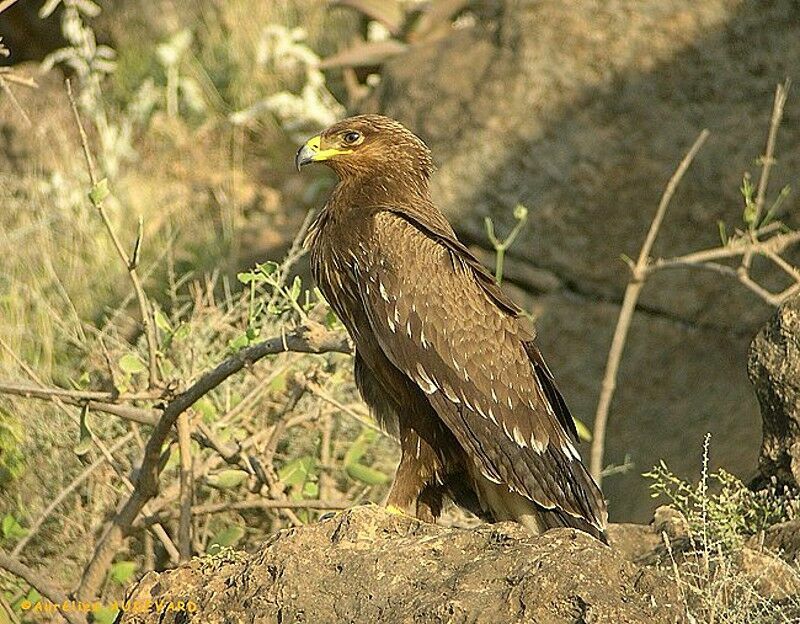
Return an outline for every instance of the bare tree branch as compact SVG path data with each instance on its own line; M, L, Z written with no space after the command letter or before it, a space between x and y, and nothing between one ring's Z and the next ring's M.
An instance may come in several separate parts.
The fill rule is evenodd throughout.
M24 580L56 606L63 617L71 624L87 624L87 619L75 611L63 608L70 602L68 596L63 592L48 579L30 568L17 559L0 551L0 567Z
M88 406L92 411L104 412L121 418L142 424L155 425L158 420L158 412L154 410L93 400L86 397L94 394L103 395L107 393L99 393L76 391L61 388L47 387L37 387L11 383L0 382L0 394L13 395L28 398L57 402L78 407Z
M765 153L761 160L762 167L758 185L755 203L756 213L751 228L757 227L761 219L765 204L770 172L772 167L776 161L774 157L777 134L782 120L790 83L788 79L784 85L777 85L773 105Z
M635 264L632 268L632 278L625 290L623 301L608 356L594 423L590 464L590 472L597 483L601 484L606 431L611 402L614 394L621 358L637 302L646 279L648 262L652 248L671 200L682 178L699 150L710 134L707 130L703 130L685 156L668 182Z

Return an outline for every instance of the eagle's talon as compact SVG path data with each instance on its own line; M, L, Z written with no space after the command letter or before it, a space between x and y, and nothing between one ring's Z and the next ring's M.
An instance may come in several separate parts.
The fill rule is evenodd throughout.
M390 504L385 507L385 509L389 514L402 516L407 517L411 517L406 511L399 507L391 504Z

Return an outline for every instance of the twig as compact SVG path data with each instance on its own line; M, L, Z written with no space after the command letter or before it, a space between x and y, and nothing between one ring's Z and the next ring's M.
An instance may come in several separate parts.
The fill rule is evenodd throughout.
M778 129L781 123L787 98L790 82L788 79L783 85L777 85L773 105L765 153L762 159L762 167L758 185L755 203L755 218L751 227L755 228L759 224L765 203L771 168L775 162L774 154Z
M95 400L108 402L123 401L143 401L163 399L163 394L150 392L138 393L118 393L98 391L76 390L54 387L40 387L17 384L12 382L0 381L0 394L12 394L29 397L33 396L49 398L57 396L73 398L77 400Z
M26 533L14 547L10 554L15 557L19 555L32 538L37 534L40 528L58 506L90 476L101 466L109 460L106 456L101 456L87 467L64 488L57 495L50 503L47 507L31 525ZM129 442L133 438L133 433L128 433L119 440L108 451L113 454Z
M232 375L268 355L275 354L288 350L306 353L350 352L346 336L341 332L330 332L320 324L312 323L298 328L286 337L278 336L253 345L230 357L204 375L190 387L170 401L165 408L148 441L135 486L131 495L115 516L95 547L92 558L86 567L76 594L79 599L89 599L96 596L102 584L106 571L113 560L119 546L130 531L135 520L147 502L157 494L159 476L161 469L160 459L163 445L179 415L189 408L200 398L218 386Z
M70 603L66 594L56 587L51 581L30 568L17 559L0 551L0 567L24 580L52 603L70 624L87 624L87 620L76 611L66 610L62 606Z
M348 508L353 505L348 502L337 502L326 500L282 500L259 499L252 500L200 505L192 508L192 513L196 515L212 514L227 511L253 509L302 509L339 510Z
M4 394L49 401L80 407L88 406L91 410L107 413L128 420L142 424L155 425L158 420L158 412L153 410L89 399L85 395L91 395L96 393L73 391L61 388L45 387L39 388L18 384L0 383L0 394Z
M28 127L32 127L33 123L9 86L6 79L11 80L11 74L0 74L0 89L2 89L8 97L12 104L17 110L22 117Z
M180 457L180 491L179 495L180 509L178 531L178 543L181 562L191 559L191 537L193 488L191 442L188 413L184 412L178 416L176 424L178 435L178 442Z
M348 415L364 426L383 436L391 437L382 429L367 415L358 413L350 407L340 402L332 396L316 383L307 380L306 385L311 392L320 399Z
M135 292L145 333L148 349L148 362L149 384L152 389L158 386L158 370L157 359L158 347L156 330L152 315L152 309L144 290L135 265L131 260L123 247L105 210L102 197L92 198L92 202L99 214L117 252L127 271ZM66 87L73 114L80 136L84 156L92 188L92 193L97 192L99 182L95 170L94 163L89 146L87 135L81 120L73 93L70 81L66 79Z
M703 130L685 156L668 182L635 264L632 268L632 279L627 285L609 353L594 422L590 464L590 471L597 484L601 484L606 431L611 401L615 391L620 361L639 296L645 282L649 256L670 202L682 178L699 150L709 135L708 130Z

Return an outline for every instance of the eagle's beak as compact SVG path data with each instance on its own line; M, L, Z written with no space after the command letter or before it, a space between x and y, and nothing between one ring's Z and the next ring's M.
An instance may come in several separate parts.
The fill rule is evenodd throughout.
M298 151L295 158L295 164L298 172L302 166L314 161L320 150L320 136L318 135L308 140Z
M353 153L351 149L347 149L331 148L321 149L321 135L316 135L307 141L298 151L295 158L295 164L298 170L304 165L314 162L319 162L328 160L334 156Z

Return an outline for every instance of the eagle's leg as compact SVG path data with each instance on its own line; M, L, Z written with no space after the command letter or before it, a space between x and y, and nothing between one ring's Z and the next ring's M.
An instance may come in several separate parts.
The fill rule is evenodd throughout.
M404 429L400 432L401 452L401 460L395 475L395 478L386 502L387 507L398 509L432 524L441 513L443 489L434 482L440 467L439 461L434 449L411 428Z

